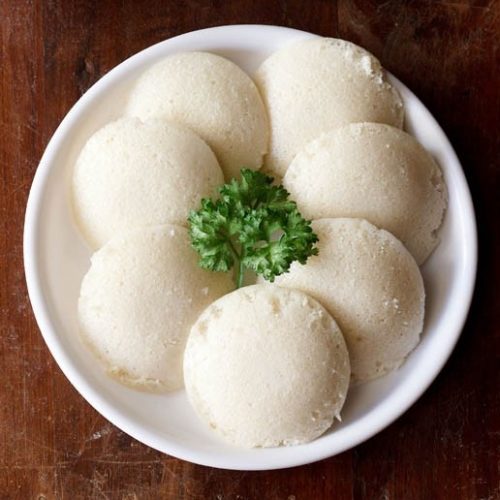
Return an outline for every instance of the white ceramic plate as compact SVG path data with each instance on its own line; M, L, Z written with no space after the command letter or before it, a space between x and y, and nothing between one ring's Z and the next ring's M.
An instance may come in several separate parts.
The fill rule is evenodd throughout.
M413 404L432 382L449 356L459 336L469 308L475 280L477 243L472 202L463 172L454 152L444 133L429 112L413 93L397 80L392 79L404 98L407 116L406 127L435 157L443 169L449 192L449 206L444 225L440 232L442 243L423 268L427 297L426 323L422 341L401 369L378 380L356 388L350 392L343 414L343 423L309 444L285 448L244 450L226 445L200 423L188 404L184 391L169 395L151 395L126 388L108 378L80 343L77 332L76 307L81 279L89 267L89 252L72 222L69 201L69 180L76 156L89 136L106 123L120 116L129 87L144 69L174 52L198 50L211 51L231 59L251 74L266 56L288 43L314 35L281 27L243 25L221 27L192 32L157 44L128 59L107 74L80 99L63 120L46 149L35 176L27 205L24 239L24 259L29 295L38 324L50 351L69 380L92 406L115 425L138 440L165 453L196 463L222 468L248 470L283 468L307 463L337 454L362 442L377 433L392 422Z

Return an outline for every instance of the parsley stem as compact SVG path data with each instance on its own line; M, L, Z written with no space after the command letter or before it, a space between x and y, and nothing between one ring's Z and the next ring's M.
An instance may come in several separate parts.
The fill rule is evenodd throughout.
M244 272L244 267L243 263L244 249L241 249L241 254L237 251L236 247L232 240L230 236L225 235L227 241L230 249L234 257L238 264L236 275L236 287L239 288L243 285Z
M243 261L245 253L245 249L241 247L241 253L238 257L238 268L236 278L236 282L237 288L241 288L243 284L244 272L244 266Z
M237 288L241 288L243 284L244 272L243 260L241 259L240 258L237 273L236 282Z
M241 259L240 255L236 249L236 248L233 243L230 236L226 236L227 241L231 251L232 251L233 255L236 259L239 262Z

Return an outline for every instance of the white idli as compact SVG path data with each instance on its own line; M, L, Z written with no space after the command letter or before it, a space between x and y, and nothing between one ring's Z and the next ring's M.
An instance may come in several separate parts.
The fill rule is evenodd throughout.
M442 222L447 201L446 188L441 171L430 155L415 139L405 132L387 125L374 123L358 123L338 128L324 134L307 145L293 160L284 177L283 183L305 217L312 219L335 217L353 217L366 219L378 227L389 231L402 241L420 265L439 243L437 232Z
M190 52L172 55L145 71L132 90L127 106L127 114L146 119L153 117L160 117L186 125L197 133L208 143L215 153L227 178L238 177L241 168L259 169L262 163L262 159L268 148L269 128L266 110L255 84L247 74L231 61L211 53L201 52Z
M338 323L346 340L350 357L353 382L362 382L378 377L399 367L418 343L423 328L425 292L421 275L416 262L400 241L387 231L378 229L366 221L358 219L323 219L312 222L312 227L319 239L317 256L312 256L304 266L293 262L290 272L277 277L276 284L301 290L315 298L326 307Z
M364 49L344 40L318 37L294 43L272 54L258 69L255 78L268 110L271 128L270 152L265 159L265 170L282 177L293 158L306 144L321 134L339 126L354 122L379 122L402 127L404 111L400 95L388 81L378 60Z
M334 418L338 418L348 390L350 371L348 354L343 337L335 321L321 305L302 292L269 285L255 285L237 290L221 298L204 311L192 329L187 344L184 359L184 376L188 397L199 416L223 438L236 445L244 447L267 447L298 444L310 441L324 433L332 424Z
M234 288L230 274L208 272L198 267L196 254L191 248L186 228L172 225L163 225L133 231L114 238L92 256L91 266L82 283L78 305L78 316L82 339L100 359L109 374L125 385L152 391L164 391L177 389L183 386L182 360L185 343L191 327L203 309L216 299Z
M98 248L119 232L142 226L169 223L186 225L189 211L199 205L201 198L213 195L217 186L224 182L223 174L213 153L204 141L189 129L160 120L154 120L143 123L137 118L122 118L105 126L92 135L83 148L76 163L73 176L73 202L75 217L84 236L93 248Z

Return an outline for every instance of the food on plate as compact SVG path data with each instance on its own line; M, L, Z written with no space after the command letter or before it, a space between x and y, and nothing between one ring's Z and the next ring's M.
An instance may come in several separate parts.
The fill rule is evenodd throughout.
M272 185L273 179L261 173L247 169L242 169L240 181L235 179L219 188L219 197L214 201L210 199L203 199L199 210L191 212L189 216L189 232L193 247L200 255L200 266L209 270L226 272L235 266L237 287L242 287L245 269L251 269L257 274L272 282L277 275L287 271L294 260L304 264L308 257L317 253L315 245L317 238L311 229L310 222L304 219L298 211L295 202L288 200L289 193L281 186Z
M254 83L246 73L229 60L217 55L205 52L186 52L172 55L148 69L140 77L132 91L127 106L127 114L145 119L159 117L188 126L203 138L215 152L227 179L238 175L242 166L255 170L261 167L263 155L268 151L269 129L267 114L259 93Z
M82 282L78 307L79 326L82 339L101 361L110 375L125 385L154 392L175 390L183 386L182 360L185 343L191 327L203 309L233 288L230 276L226 274L206 272L197 265L196 254L190 249L187 231L184 227L172 225L162 225L135 230L115 237L92 256L91 266Z
M403 101L373 54L347 41L318 37L297 42L272 54L258 69L255 83L237 65L220 56L202 51L174 54L147 69L132 87L122 117L94 133L83 148L74 167L72 189L75 220L95 252L81 286L77 313L81 338L111 377L134 389L166 393L186 386L188 399L201 420L228 442L245 448L295 445L319 438L340 416L350 384L370 381L398 368L421 339L425 309L425 289L418 264L424 262L438 243L437 234L447 206L447 193L441 169L417 141L401 129L404 117ZM256 278L259 284L243 286Z
M276 278L277 285L298 289L312 296L328 309L339 325L346 340L350 357L353 382L363 382L380 376L399 367L418 343L423 327L425 294L423 282L418 265L402 243L387 231L378 229L368 222L360 219L337 218L312 221L312 227L319 239L319 254L310 258L306 266L292 264L290 272Z
M73 176L73 202L75 217L82 232L90 245L97 249L116 234L137 227L167 223L186 225L186 219L190 209L198 204L203 197L210 196L223 180L223 174L213 153L205 142L189 129L161 120L142 122L136 118L122 118L105 126L92 135L83 148L75 165Z
M265 159L265 169L274 175L283 176L294 157L306 144L321 134L339 126L354 122L381 122L402 128L404 115L403 103L398 92L389 82L378 60L364 49L344 40L318 37L297 42L277 51L264 61L254 76L268 109L271 131L270 150Z
M419 264L423 263L438 243L437 231L442 223L447 202L446 186L440 169L428 152L410 135L389 125L373 123L357 123L334 129L314 140L298 153L287 170L283 183L305 217L315 219L334 217L347 217L364 218L378 227L389 231L402 241Z
M302 292L269 285L254 285L237 290L219 299L205 310L192 328L187 344L184 359L184 376L188 398L201 419L223 438L232 443L244 447L268 447L299 444L313 440L325 432L339 416L348 390L350 371L348 354L342 334L333 318L319 303Z

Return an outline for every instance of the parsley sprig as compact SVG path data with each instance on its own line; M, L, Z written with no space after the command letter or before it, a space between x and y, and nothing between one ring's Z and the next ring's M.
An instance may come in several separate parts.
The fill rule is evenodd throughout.
M298 210L295 202L288 199L289 194L283 186L271 185L274 179L261 173L247 169L241 169L241 180L234 179L219 188L220 197L215 201L208 198L203 199L199 210L191 212L188 218L192 247L200 254L199 266L209 270L227 272L236 264L236 281L238 289L242 285L245 268L251 269L272 283L276 276L288 271L292 262L297 261L304 265L310 255L316 255L318 251L314 244L319 240L310 225L310 221L304 219Z

